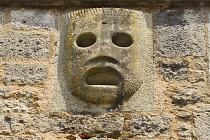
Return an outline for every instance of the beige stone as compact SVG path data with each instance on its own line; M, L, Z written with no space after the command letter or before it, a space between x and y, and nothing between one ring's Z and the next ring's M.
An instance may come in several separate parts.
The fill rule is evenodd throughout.
M60 40L61 44L60 49L59 63L61 67L58 68L61 93L64 97L65 102L70 105L71 110L75 105L73 101L76 99L79 105L77 109L87 104L90 107L91 111L96 111L94 106L94 104L98 104L99 108L114 109L118 108L119 105L124 105L120 108L127 111L147 111L152 110L153 80L153 63L152 52L153 48L152 33L151 29L152 27L151 15L146 12L114 8L97 8L95 9L88 9L65 14L61 17L60 30ZM83 109L87 109L87 107L83 107Z

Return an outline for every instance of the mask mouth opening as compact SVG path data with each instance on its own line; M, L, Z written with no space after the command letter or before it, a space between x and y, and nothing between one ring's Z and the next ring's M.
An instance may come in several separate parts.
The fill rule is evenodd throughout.
M102 85L107 86L116 86L120 85L121 82L122 84L122 79L123 79L121 74L115 69L110 67L94 67L87 71L86 76L86 84L89 85L99 85L104 86Z

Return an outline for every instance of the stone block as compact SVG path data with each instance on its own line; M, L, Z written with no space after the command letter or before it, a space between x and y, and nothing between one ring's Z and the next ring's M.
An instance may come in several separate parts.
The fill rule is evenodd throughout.
M144 137L151 138L161 134L167 134L167 133L169 129L169 122L172 120L168 117L156 116L144 116L140 115L142 116L136 116L130 121L132 122L131 129L130 128L131 132L130 131L131 136L138 137Z
M94 137L89 139L90 140L116 140L118 139L106 138L100 138ZM82 139L81 138L81 140L82 140Z
M122 134L124 123L124 117L120 114L116 113L114 114L106 114L95 117L90 116L86 115L79 115L57 116L45 116L41 114L34 114L30 115L26 114L17 114L15 115L13 114L9 116L0 115L0 122L4 122L0 126L0 134L24 133L24 135L26 131L29 133L36 133L38 132L45 133L49 132L60 133L77 134L82 135L83 138L88 139L93 137L102 138L119 138ZM104 140L109 140L107 139L101 139Z
M180 139L186 139L191 140L192 138L192 132L191 127L193 127L189 124L185 123L181 123L180 125L179 123L179 135Z
M32 100L33 96L36 96L38 92L33 90L17 90L11 91L8 89L0 89L0 97L4 99L12 99L16 98L16 99L18 98L24 101Z
M49 51L48 46L49 48L50 42L50 38L48 35L44 34L36 34L30 33L32 34L20 33L9 33L7 34L0 34L0 57L12 58L29 59L29 58L43 60L47 59Z
M0 117L2 126L1 124L0 126L0 135L5 134L3 135L7 134L10 134L12 132L11 129L10 125L11 119L12 118L2 115Z
M2 138L0 138L0 140L43 140L39 137L30 137L32 138L24 137L25 136L21 137L10 136L6 136Z
M210 44L210 12L209 10L208 17L208 44ZM209 60L208 67L208 75L209 73L208 77L208 81L210 84L210 62ZM210 61L210 45L208 45L209 50L207 54L208 54L208 58Z
M12 64L8 66L8 70L6 75L6 79L5 79L7 84L39 84L43 82L43 78L44 80L47 76L47 69L45 65L26 65L16 64Z
M105 136L109 138L119 138L122 134L124 123L124 118L122 115L118 114L106 114L96 117L96 118L79 115L73 115L66 117L68 118L63 118L63 121L59 122L61 129L62 127L61 131L66 131L67 129L70 133L74 134L75 133L83 134L85 138L96 137L103 137Z
M157 36L157 40L158 54L163 57L189 56L203 56L205 55L206 47L204 27L205 14L203 9L195 9L193 10L170 10L160 11L157 15L156 13L155 24Z
M168 81L169 80L173 79L180 80L186 80L187 78L188 69L186 65L184 64L178 63L174 63L170 64L162 63L161 65L160 63L161 71L163 75L164 80Z
M188 74L188 81L192 82L193 83L199 82L203 82L207 81L207 75L205 71L200 71L190 70Z
M203 98L195 92L195 89L182 89L184 90L179 90L175 91L171 97L173 101L173 104L177 105L182 106L189 104L193 104L198 103L203 101Z
M195 126L196 134L196 138L199 139L206 140L210 138L210 114L209 112L205 112L203 113L195 113L194 118Z
M16 100L2 100L4 101L0 102L0 113L28 113L30 109L29 104L21 103L20 101Z
M22 9L24 10L11 11L11 20L12 28L15 29L20 29L29 30L41 28L44 29L51 29L55 28L55 15L52 13L47 11L33 10L28 10Z
M1 89L0 87L0 98L5 98L5 97L9 92L9 90L7 89Z

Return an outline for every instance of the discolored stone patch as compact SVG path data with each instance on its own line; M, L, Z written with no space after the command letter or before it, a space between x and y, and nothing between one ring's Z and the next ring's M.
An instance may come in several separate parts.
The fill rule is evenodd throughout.
M11 11L11 15L12 19L11 20L12 28L14 29L29 30L42 28L40 29L51 29L55 28L55 17L52 12L37 10L28 10L25 9L21 10Z
M168 64L162 63L161 65L160 63L161 71L162 75L163 73L163 78L168 81L169 80L173 79L180 80L186 80L187 78L188 69L186 65L185 64L177 63Z
M123 125L124 119L122 115L118 113L119 114L106 114L96 117L87 116L81 115L56 116L46 116L39 114L30 115L26 114L18 114L15 116L10 116L0 115L0 123L2 120L2 125L0 125L0 134L17 133L24 134L29 133L27 134L34 133L39 133L37 132L45 133L53 131L55 133L60 133L79 134L81 137L89 139L90 138L94 139L98 138L102 138L106 137L111 138L119 138L122 134L124 123Z
M210 113L208 112L204 112L202 113L195 113L194 116L195 126L196 134L196 138L201 139L208 139L210 136Z
M47 76L47 70L46 65L36 65L18 64L11 64L8 66L8 70L7 70L5 82L8 84L39 84L43 82L43 78L44 80Z
M50 39L49 35L43 34L38 34L31 33L33 34L21 33L9 33L7 34L0 34L0 57L10 58L31 59L46 60L48 56L49 50L48 48L50 44Z
M187 9L185 10L181 9L183 10L167 10L161 11L157 14L156 15L155 22L155 26L157 34L157 45L158 49L157 53L162 57L167 57L186 56L190 56L188 55L197 56L204 56L205 54L206 49L206 45L204 37L205 37L204 26L205 17L204 10L200 9L190 10Z
M192 126L189 124L185 123L181 123L180 125L179 123L179 137L182 139L191 139L193 135L192 134Z
M179 91L175 93L173 93L173 95L171 97L173 101L173 104L177 105L182 106L189 104L193 104L198 103L203 101L202 97L200 95L196 95L199 93L196 93L194 89L187 89L189 90L185 90Z
M140 115L142 116L136 116L130 121L132 122L130 135L132 135L134 137L142 137L140 138L146 137L151 138L155 136L163 134L167 134L169 130L169 122L172 120L168 117L156 116L146 116Z

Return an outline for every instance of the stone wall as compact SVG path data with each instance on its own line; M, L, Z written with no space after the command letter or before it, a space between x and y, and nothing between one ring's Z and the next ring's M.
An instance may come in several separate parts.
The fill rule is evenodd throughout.
M210 7L172 8L146 8L144 7L134 9L152 15L154 75L153 109L148 111L128 111L112 110L101 113L91 113L83 111L78 113L65 110L65 107L55 106L60 104L53 104L54 100L62 100L60 96L56 96L58 92L57 69L59 66L57 62L58 51L60 46L60 16L64 13L71 12L78 8L41 8L3 7L0 8L0 140L39 140L68 139L73 140L78 139L93 139L91 140L104 139L145 139L159 140L166 139L184 139L188 140L197 139L206 140L210 138L210 61L209 33L210 31ZM59 108L57 112L55 108Z

